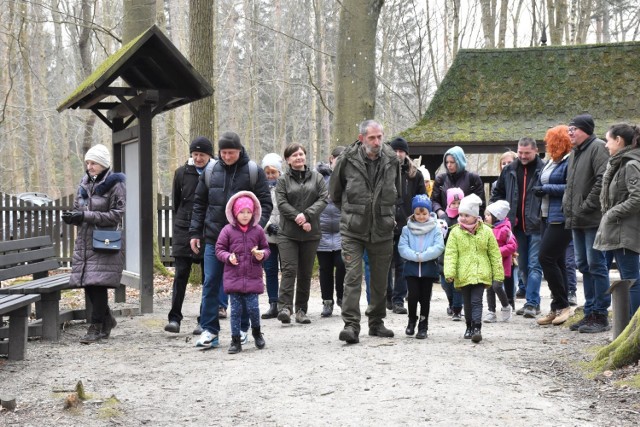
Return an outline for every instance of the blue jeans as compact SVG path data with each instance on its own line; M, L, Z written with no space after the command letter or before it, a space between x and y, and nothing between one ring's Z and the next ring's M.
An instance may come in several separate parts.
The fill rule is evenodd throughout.
M364 274L365 281L366 287L366 296L367 302L369 305L370 301L370 276L369 259L367 251L365 250L363 254Z
M585 316L592 313L606 315L611 302L611 296L606 292L609 288L609 277L606 258L603 252L593 248L597 228L590 228L586 229L572 229L577 268L583 274L583 285L585 297L584 312Z
M206 243L205 247L204 258L204 279L202 293L200 320L200 326L211 333L217 335L220 330L218 311L220 304L221 295L224 295L226 301L227 296L222 291L222 280L224 267L224 263L218 260L215 254L215 245ZM245 306L243 311L242 320L242 330L247 332L249 325L249 318L248 311Z
M440 278L441 288L445 291L448 301L449 307L455 312L460 312L460 310L463 306L463 296L461 292L454 287L454 283L447 283L443 275L441 273ZM455 311L454 309L459 309Z
M570 294L572 293L575 294L577 290L577 286L576 265L574 249L573 240L572 240L566 250L566 256L567 284L567 293Z
M398 245L400 236L394 237L393 255L391 265L389 269L387 281L387 293L386 297L387 301L392 301L393 305L404 305L404 300L407 295L407 282L404 276L404 260L400 255L398 251Z
M518 244L518 250L519 254L518 261L518 266L522 274L522 278L526 289L526 301L525 305L536 307L540 305L540 291L542 276L542 270L539 261L539 251L541 240L541 234L538 233L526 235L521 229L515 229L514 231Z
M269 303L278 303L278 298L279 280L278 276L279 272L279 253L277 244L269 243L269 247L271 251L271 254L269 258L263 262L263 268L265 272L266 280L266 285Z
M630 316L633 316L640 306L640 258L638 253L628 249L618 249L611 251L607 251L612 253L615 259L622 280L636 280L629 290L630 306Z

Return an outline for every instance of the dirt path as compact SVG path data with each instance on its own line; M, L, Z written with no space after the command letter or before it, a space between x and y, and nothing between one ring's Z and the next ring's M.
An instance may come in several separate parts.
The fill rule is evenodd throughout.
M282 325L276 319L262 321L267 347L259 352L251 342L240 355L227 355L229 340L228 321L224 323L220 348L206 351L196 350L191 332L199 302L199 292L188 293L184 311L188 316L179 335L163 332L170 300L165 296L157 298L154 314L121 318L108 343L85 346L76 343L87 327L80 323L67 327L60 342L29 341L26 361L15 362L0 361L0 396L14 396L19 406L15 412L0 412L0 426L94 426L115 425L138 426L214 425L444 425L472 426L483 425L561 425L565 426L638 425L640 406L637 392L627 388L626 400L602 397L602 384L583 378L575 365L589 356L584 349L605 343L608 337L573 333L564 327L540 328L531 320L515 316L512 322L484 325L484 340L477 346L462 338L465 322L453 322L445 315L446 298L439 286L434 287L429 337L423 341L405 337L406 315L389 314L385 323L397 333L395 339L368 338L364 321L360 344L348 346L337 340L342 325L338 308L332 318L320 318L321 300L316 283L310 304L311 325ZM80 379L91 399L74 411L62 410L64 398L71 391ZM266 296L261 297L262 309L266 309Z

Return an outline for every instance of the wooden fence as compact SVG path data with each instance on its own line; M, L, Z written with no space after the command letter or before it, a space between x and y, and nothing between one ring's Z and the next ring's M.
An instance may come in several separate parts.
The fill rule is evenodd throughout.
M73 209L74 195L65 196L50 203L39 206L11 195L0 193L0 219L2 223L2 228L0 232L0 240L11 240L46 235L51 235L56 254L63 266L70 267L76 233L76 227L64 223L61 219L61 213ZM157 194L158 206L158 243L161 262L167 266L172 265L171 249L172 211L171 197Z

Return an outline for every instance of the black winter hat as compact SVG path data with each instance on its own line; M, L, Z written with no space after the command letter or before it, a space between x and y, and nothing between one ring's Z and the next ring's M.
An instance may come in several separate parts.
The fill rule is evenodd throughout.
M569 125L574 126L584 131L588 135L592 135L594 131L595 126L593 118L590 114L583 114L575 117L570 121Z
M400 137L398 137L393 140L392 140L390 144L393 149L396 150L402 150L406 153L409 154L409 149L408 144L406 140Z
M240 138L235 132L227 131L222 134L218 142L218 146L219 150L228 149L235 149L242 150L243 147L241 143Z
M210 140L203 136L198 136L191 142L190 147L190 153L194 152L199 152L207 154L210 156L213 156L213 146Z

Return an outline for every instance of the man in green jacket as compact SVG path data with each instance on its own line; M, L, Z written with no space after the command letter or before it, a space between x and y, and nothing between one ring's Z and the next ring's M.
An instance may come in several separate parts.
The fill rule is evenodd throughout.
M387 145L383 143L383 127L374 120L366 120L360 124L358 140L347 148L338 159L331 177L329 187L330 198L341 211L340 230L342 238L342 255L346 269L342 310L342 317L345 325L339 336L340 340L351 344L359 342L360 324L360 301L363 269L362 262L363 251L367 250L371 268L370 303L365 313L368 317L369 336L393 337L395 333L385 327L383 320L386 315L386 298L387 276L393 250L393 232L395 224L395 208L400 192L400 163L394 151Z

